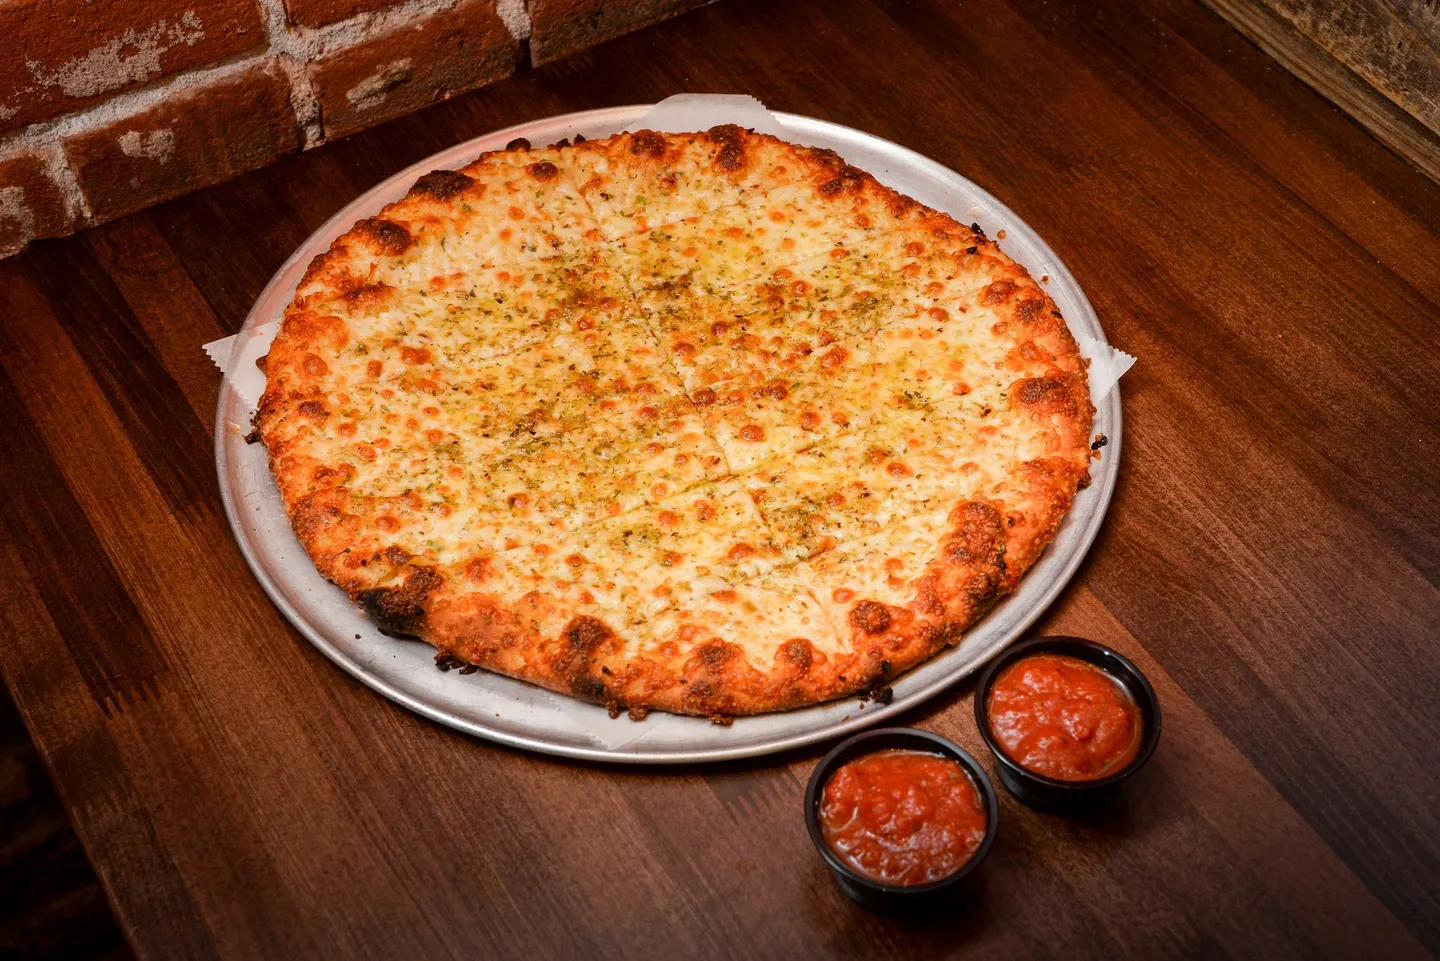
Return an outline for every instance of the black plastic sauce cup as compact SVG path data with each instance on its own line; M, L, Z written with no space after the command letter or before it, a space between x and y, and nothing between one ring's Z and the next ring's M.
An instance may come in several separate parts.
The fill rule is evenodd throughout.
M1114 650L1092 641L1070 636L1054 636L1029 640L1013 646L991 662L978 679L974 699L975 718L982 737L994 756L999 780L1020 801L1038 810L1059 814L1081 813L1092 810L1110 800L1123 782L1135 774L1149 759L1158 744L1161 731L1161 714L1158 700L1149 682L1134 664ZM1028 770L1009 756L992 732L988 714L991 687L1001 672L1023 658L1037 654L1055 654L1073 657L1101 668L1124 687L1139 708L1142 722L1141 741L1137 754L1124 768L1102 778L1080 781L1057 780Z
M815 846L834 874L841 889L860 905L874 910L892 912L929 910L943 905L961 882L974 872L987 855L995 839L998 825L997 799L989 777L972 756L945 738L920 730L904 728L883 728L861 733L842 742L825 756L815 767L805 795L806 823ZM830 847L823 835L819 815L824 786L841 765L864 755L892 749L923 752L958 761L972 779L986 811L986 830L980 844L968 861L951 874L929 884L909 886L885 884L858 872L845 863Z

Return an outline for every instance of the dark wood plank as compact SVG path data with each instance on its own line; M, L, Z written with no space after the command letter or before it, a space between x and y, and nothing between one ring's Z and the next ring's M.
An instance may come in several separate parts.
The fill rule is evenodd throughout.
M17 959L85 958L119 961L132 956L107 905L105 895L50 784L42 762L10 697L0 690L0 956Z
M1372 132L1382 142L1413 163L1432 180L1440 183L1440 20L1432 3L1393 4L1382 0L1352 0L1320 4L1279 2L1275 0L1202 0L1208 6L1286 68Z
M361 957L628 956L662 945L674 956L1005 957L1421 957L1440 948L1440 823L1436 816L1440 605L1440 394L1440 191L1192 0L1145 0L1143 8L1072 0L727 1L161 207L0 263L0 485L10 505L0 516L0 667L140 957ZM255 296L300 241L365 187L453 142L541 115L656 98L684 89L752 92L773 107L845 122L915 148L987 186L1050 240L1086 288L1114 341L1142 358L1125 383L1126 443L1113 513L1089 560L1042 627L1105 639L1136 658L1157 684L1168 714L1164 745L1122 805L1096 820L1056 820L1003 799L1001 838L973 901L952 916L922 920L875 917L846 902L809 846L798 805L817 751L702 769L624 770L538 758L466 738L403 711L341 674L283 621L246 570L219 508L209 441L218 381L198 345L240 325ZM979 751L965 685L906 717Z

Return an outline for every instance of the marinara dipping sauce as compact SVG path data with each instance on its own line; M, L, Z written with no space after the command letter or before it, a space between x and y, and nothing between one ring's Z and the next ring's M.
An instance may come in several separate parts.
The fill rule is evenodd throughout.
M988 815L983 798L965 768L957 760L918 750L888 749L863 755L839 766L824 784L818 815L824 842L851 870L880 883L899 886L925 885L948 877L970 861L986 836Z
M1098 666L1075 657L1052 653L1038 653L1023 657L1004 668L991 684L986 709L991 734L1011 759L1033 773L1061 781L1085 781L1103 778L1121 771L1137 757L1142 741L1142 712L1127 688L1116 678Z

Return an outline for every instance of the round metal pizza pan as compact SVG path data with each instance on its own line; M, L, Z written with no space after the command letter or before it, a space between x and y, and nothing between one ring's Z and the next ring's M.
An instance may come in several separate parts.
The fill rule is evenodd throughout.
M715 726L704 719L654 713L642 722L609 717L605 709L484 671L465 676L436 670L433 649L419 641L398 641L381 635L344 593L321 577L291 532L261 446L244 442L251 411L227 375L218 404L215 443L220 490L232 529L244 556L271 599L305 637L336 664L373 689L420 714L473 735L525 749L582 759L627 763L691 763L758 756L847 735L912 708L971 674L1025 631L1064 588L1099 531L1116 482L1121 436L1121 405L1117 388L1100 401L1093 430L1110 438L1102 459L1093 463L1091 485L1079 493L1053 544L1022 581L1020 589L969 630L957 646L895 680L889 705L849 699L786 713L740 718L730 727ZM854 129L803 116L775 113L789 140L832 149L885 183L964 222L977 221L992 238L1004 228L1003 249L1043 281L1075 332L1104 342L1104 333L1086 296L1054 252L1018 216L970 180L906 148ZM279 319L309 261L352 224L402 196L418 176L433 169L460 167L483 150L497 149L519 136L541 145L580 133L591 139L618 132L650 109L639 105L574 113L515 126L460 144L401 171L356 199L320 228L278 271L252 309L244 330Z

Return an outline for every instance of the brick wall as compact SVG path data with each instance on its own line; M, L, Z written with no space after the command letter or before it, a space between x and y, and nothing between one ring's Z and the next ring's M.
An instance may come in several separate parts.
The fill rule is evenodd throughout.
M33 239L65 235L154 204L491 82L709 2L705 0L101 0L0 0L0 155L0 258L16 252Z

